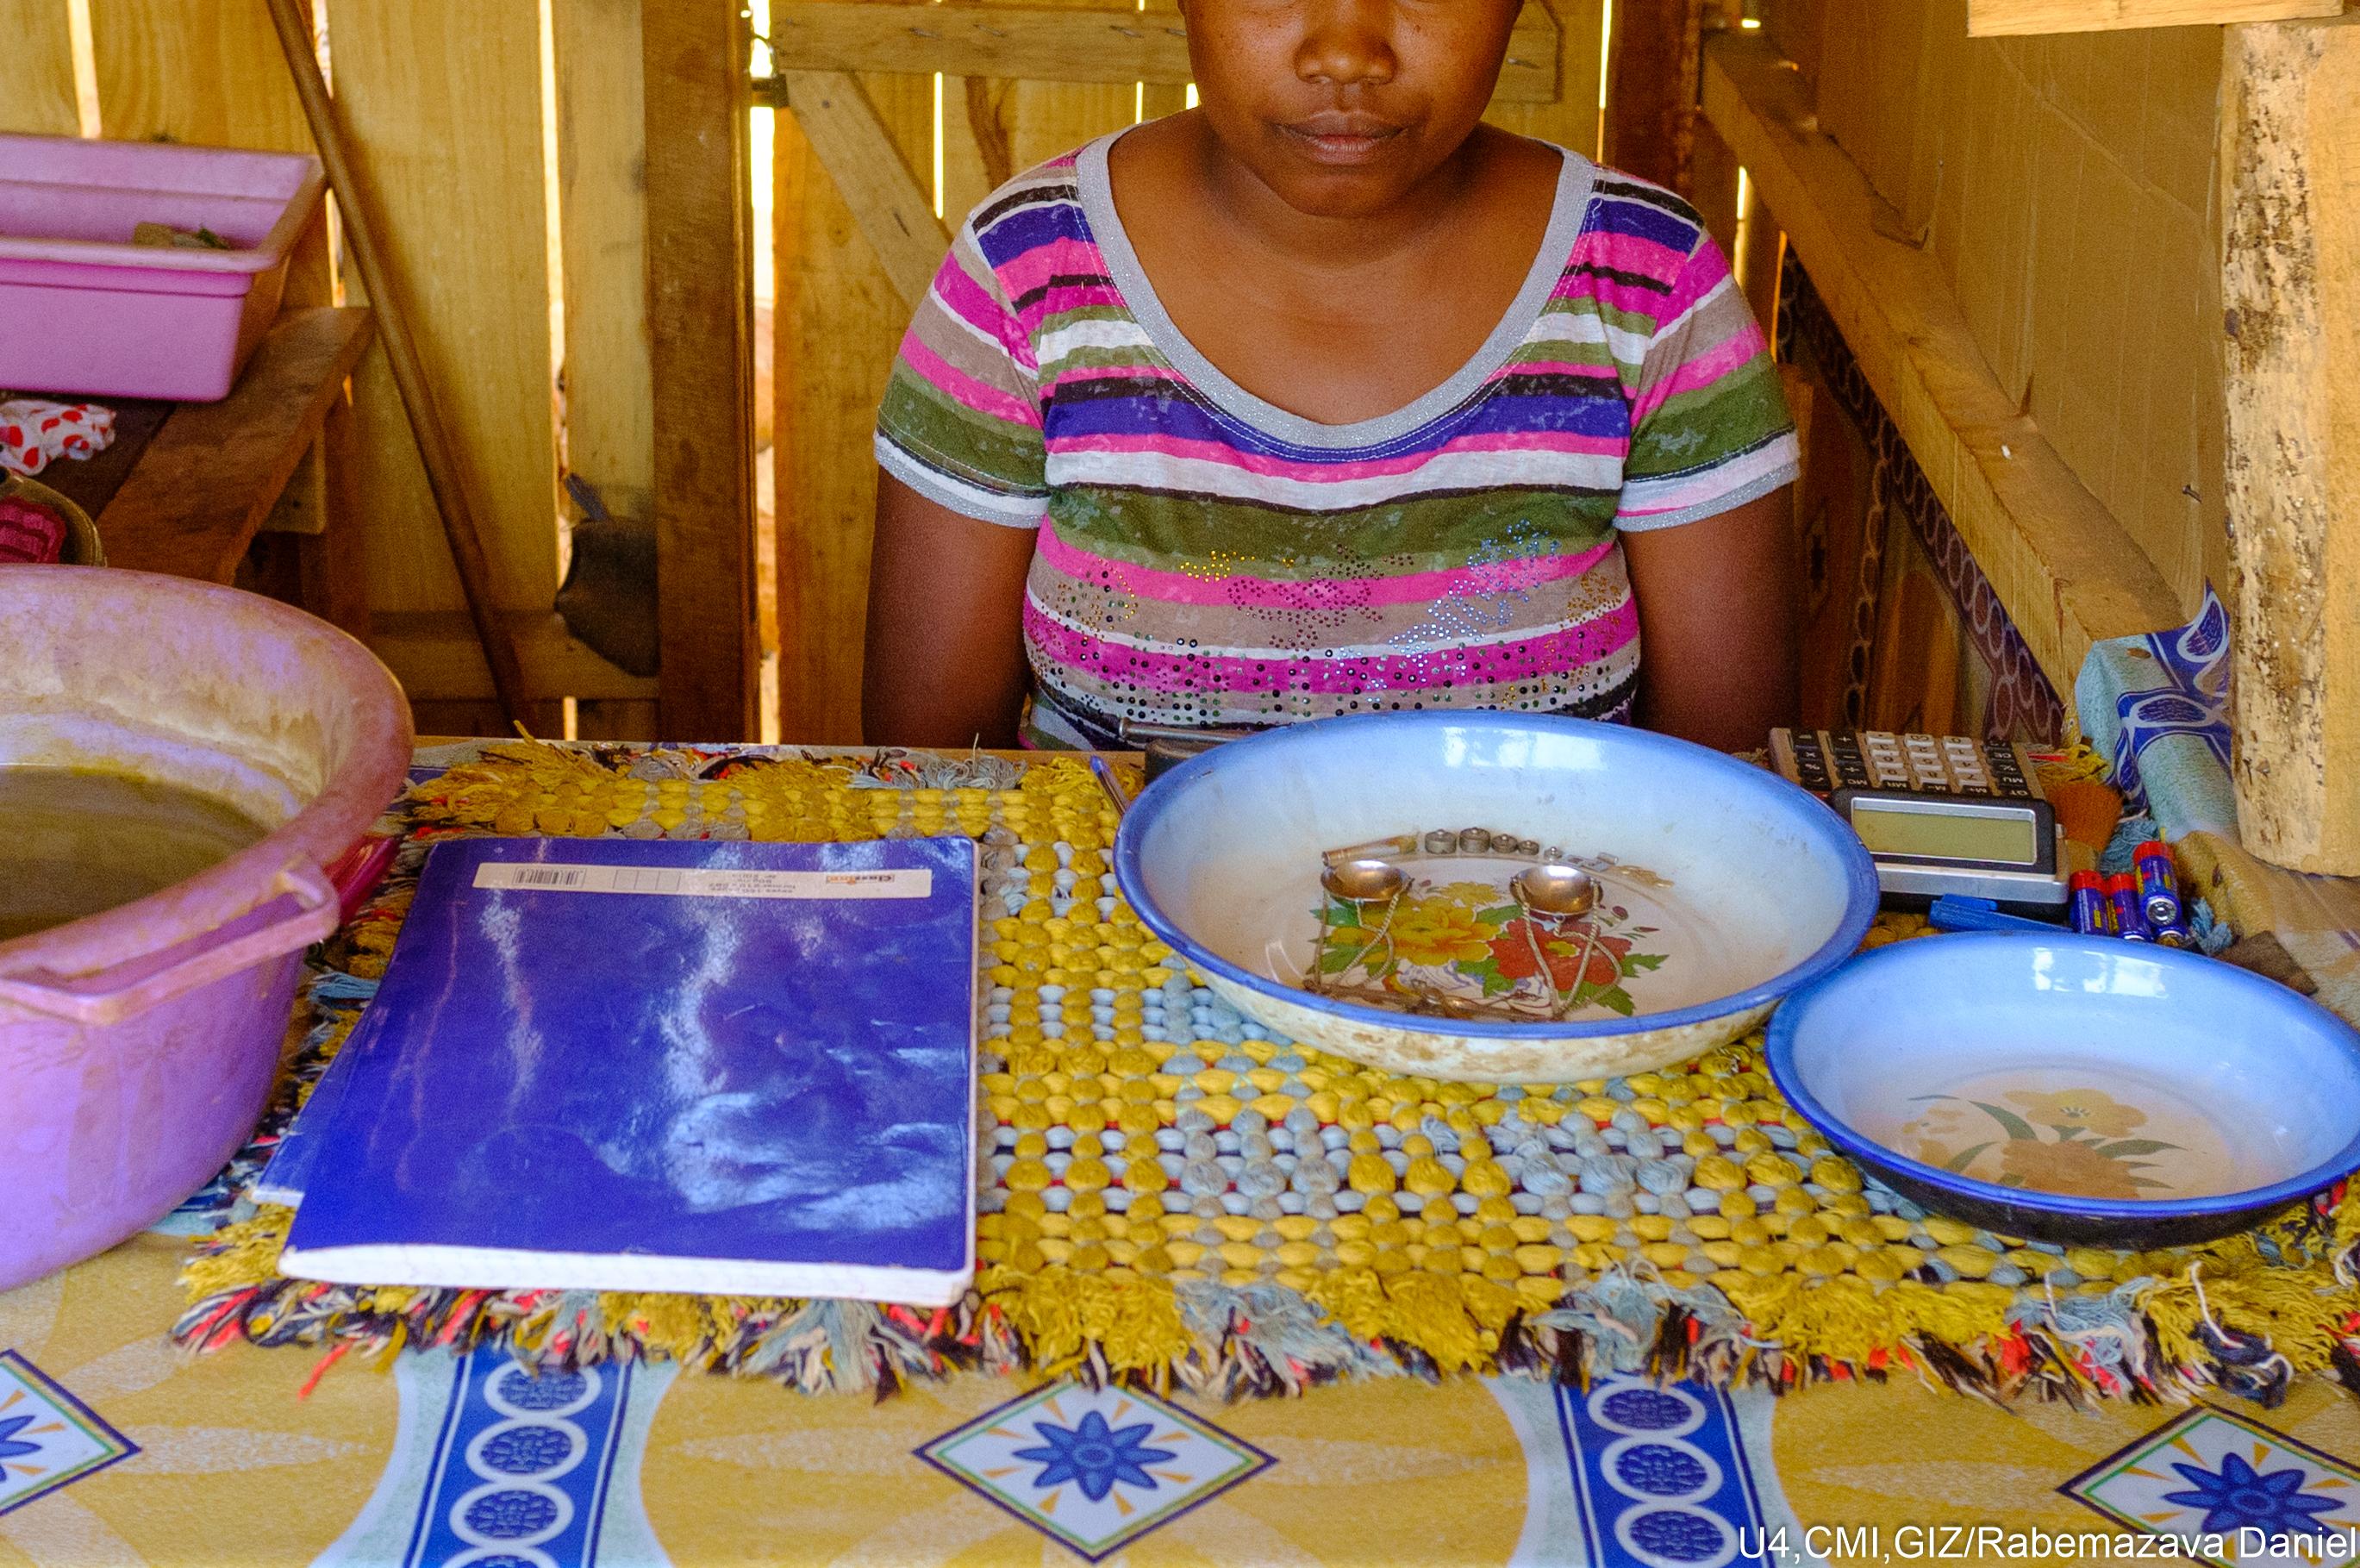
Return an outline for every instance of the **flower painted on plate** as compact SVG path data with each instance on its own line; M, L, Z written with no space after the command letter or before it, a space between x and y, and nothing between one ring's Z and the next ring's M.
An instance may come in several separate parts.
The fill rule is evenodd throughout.
M2122 1137L2147 1123L2146 1113L2118 1102L2102 1091L2089 1088L2075 1088L2046 1093L2013 1091L2004 1097L2021 1109L2026 1120L2064 1132L2085 1131L2101 1137Z
M1388 935L1402 963L1442 968L1456 963L1479 963L1489 957L1495 928L1478 920L1473 913L1458 903L1438 899L1421 899L1406 904L1395 916Z
M27 1415L0 1422L0 1480L6 1476L6 1462L41 1452L41 1444L18 1441L16 1436L32 1422L34 1416Z
M2137 1168L2130 1162L2109 1157L2093 1144L2078 1140L2047 1141L2010 1139L1999 1144L2001 1180L2042 1191L2086 1198L2135 1199L2143 1196L2137 1182Z
M1551 985L1559 992L1570 991L1583 981L1601 987L1613 986L1622 976L1622 961L1633 947L1629 938L1598 936L1593 945L1589 944L1594 929L1585 923L1574 923L1555 931L1537 930L1539 950L1547 959ZM1530 979L1540 970L1535 949L1535 928L1526 920L1511 921L1489 945L1500 973L1513 982ZM1589 955L1586 965L1583 959L1586 945Z
M1033 1426L1043 1445L1015 1451L1013 1457L1043 1465L1032 1485L1042 1491L1073 1481L1092 1502L1103 1500L1118 1482L1153 1492L1159 1484L1144 1466L1175 1459L1174 1451L1145 1445L1153 1423L1142 1422L1112 1429L1098 1411L1090 1411L1072 1429L1036 1420Z
M2302 1490L2306 1472L2295 1467L2259 1473L2235 1453L2224 1454L2217 1473L2195 1464L2176 1462L2173 1467L2194 1489L2164 1494L2161 1500L2205 1510L2203 1532L2230 1534L2246 1528L2272 1536L2315 1530L2317 1516L2333 1511L2340 1506L2335 1498L2305 1495Z

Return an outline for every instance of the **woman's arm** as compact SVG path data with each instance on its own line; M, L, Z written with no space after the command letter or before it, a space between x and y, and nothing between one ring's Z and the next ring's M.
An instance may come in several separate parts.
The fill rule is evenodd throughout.
M1771 728L1794 723L1799 700L1796 622L1797 586L1791 485L1714 516L1679 525L1626 532L1622 543L1640 618L1642 650L1639 719L1647 727L1727 751L1762 747Z
M863 690L864 735L869 744L937 748L1011 747L1014 742L1028 672L1021 629L1024 586L1035 543L1032 531L973 520L927 499L880 471L869 596Z

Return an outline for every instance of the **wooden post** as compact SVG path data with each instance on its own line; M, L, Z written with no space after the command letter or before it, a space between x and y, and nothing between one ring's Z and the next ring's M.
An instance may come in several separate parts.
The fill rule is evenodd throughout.
M2360 875L2360 14L2328 22L2253 24L2226 29L2221 151L2227 416L2226 476L2234 636L2235 779L2244 846L2265 860L2306 872Z
M681 741L740 741L756 737L757 665L750 195L748 175L750 33L738 0L668 0L644 7L646 176L661 673L659 723L662 738Z
M1613 8L1603 159L1612 166L1685 193L1688 188L1699 95L1700 49L1704 0L1618 0Z

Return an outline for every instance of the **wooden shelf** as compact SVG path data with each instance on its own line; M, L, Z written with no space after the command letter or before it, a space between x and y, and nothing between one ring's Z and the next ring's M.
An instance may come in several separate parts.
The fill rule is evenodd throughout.
M2039 665L2058 691L2068 694L2092 641L2176 626L2182 618L2177 597L2120 523L2069 468L2030 418L2017 408L1983 358L1937 258L1896 236L1905 228L1847 154L1821 131L1800 73L1758 34L1723 34L1706 44L1703 112L1748 172L1754 189L1796 250L1867 378Z
M258 346L228 397L217 402L180 404L161 422L95 518L111 565L227 584L315 440L371 337L370 313L366 309L319 307L286 313Z
M2342 9L2344 0L1968 0L1968 34L1972 37L2059 33L2204 25L2208 26L2334 16Z

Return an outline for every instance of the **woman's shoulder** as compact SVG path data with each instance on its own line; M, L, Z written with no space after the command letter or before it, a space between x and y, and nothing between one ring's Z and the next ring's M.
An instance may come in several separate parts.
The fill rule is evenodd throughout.
M971 209L960 225L958 238L976 245L995 268L1002 264L1003 257L1087 228L1087 220L1082 212L1079 167L1086 147L1046 159L1008 179Z
M1613 228L1637 222L1659 239L1686 253L1703 238L1708 229L1700 212L1684 198L1664 185L1568 150L1568 157L1587 171L1592 198L1586 225Z

